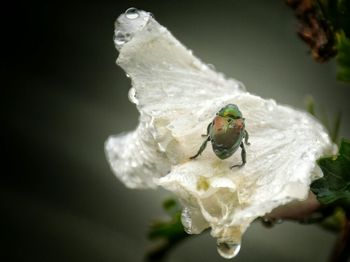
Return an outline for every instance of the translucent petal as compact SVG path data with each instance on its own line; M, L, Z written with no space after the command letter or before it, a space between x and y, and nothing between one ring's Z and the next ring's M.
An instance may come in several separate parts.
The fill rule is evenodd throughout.
M308 114L287 106L278 105L274 100L267 100L246 92L242 84L235 80L226 78L203 63L171 35L167 29L157 23L147 12L139 11L137 18L129 19L121 14L116 23L116 33L128 36L124 43L118 42L116 46L120 52L117 62L132 79L131 101L135 103L141 114L139 127L132 133L123 136L111 137L106 144L106 152L112 168L118 177L129 187L152 187L160 185L178 195L185 208L182 217L183 224L189 233L199 233L207 227L212 227L212 235L218 239L220 243L240 243L242 234L256 217L262 216L277 207L295 200L303 200L308 196L310 181L322 175L315 161L318 157L331 151L333 147L328 135L318 121ZM234 164L241 164L240 150L227 160L221 160L214 155L209 142L206 150L196 160L189 160L198 150L204 138L200 135L206 133L207 126L220 108L229 103L237 104L245 118L246 128L249 132L251 145L247 146L247 164L241 168L229 168Z

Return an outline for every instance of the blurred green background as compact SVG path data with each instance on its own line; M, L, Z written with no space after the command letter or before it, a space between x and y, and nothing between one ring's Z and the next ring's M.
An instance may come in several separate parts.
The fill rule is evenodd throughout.
M152 219L163 216L161 204L168 192L149 190L129 190L114 177L104 156L104 142L109 135L134 129L138 120L138 113L127 97L130 81L115 63L117 53L112 42L114 22L118 15L131 6L149 11L182 42L207 63L214 64L218 70L243 82L250 92L300 108L304 107L303 99L308 93L332 115L340 108L343 112L341 135L350 138L350 85L335 81L335 63L317 64L309 56L307 46L299 40L295 32L297 24L292 11L282 0L226 1L124 1L86 3L74 3L66 1L56 3L38 2L17 3L2 9L6 36L5 61L6 92L3 96L4 127L1 131L4 169L1 185L1 261L140 261L150 244L146 238L147 229ZM286 222L269 230L258 224L252 225L244 236L241 252L235 261L326 261L336 236L317 227ZM224 261L216 252L215 241L207 233L180 245L170 256L169 261Z

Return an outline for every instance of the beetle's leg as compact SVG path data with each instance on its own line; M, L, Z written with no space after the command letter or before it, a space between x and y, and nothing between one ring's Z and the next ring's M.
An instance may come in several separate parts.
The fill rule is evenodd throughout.
M231 165L231 169L235 167L243 167L246 163L246 153L245 149L244 144L242 141L240 145L241 149L241 152L242 164L239 165L239 164L232 166Z
M211 126L212 126L212 123L208 123L210 124L207 126L207 134L203 134L200 136L204 137L207 137L209 135Z
M205 149L208 141L210 141L210 137L208 137L202 144L199 150L196 155L195 155L191 157L190 158L190 159L194 159L200 155Z
M249 135L248 133L247 130L244 130L245 143L246 145L250 145L249 141L248 143Z

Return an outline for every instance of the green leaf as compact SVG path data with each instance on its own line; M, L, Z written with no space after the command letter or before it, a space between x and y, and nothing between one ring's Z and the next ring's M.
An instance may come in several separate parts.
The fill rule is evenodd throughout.
M336 34L337 46L337 56L336 58L338 66L337 71L337 77L338 79L343 81L350 82L350 40L345 34L342 30L341 32Z
M340 148L339 153L337 157L328 157L322 158L318 160L318 164L322 170L324 175L321 179L314 181L311 186L311 190L315 193L320 203L325 204L331 204L335 202L339 203L342 205L349 205L350 201L350 141L343 139Z
M315 102L312 96L310 95L309 95L305 97L305 101L306 107L307 112L316 117L315 106Z
M340 111L339 110L335 119L333 127L330 131L331 138L333 142L337 143L338 141L338 139L340 128L342 116L342 112Z

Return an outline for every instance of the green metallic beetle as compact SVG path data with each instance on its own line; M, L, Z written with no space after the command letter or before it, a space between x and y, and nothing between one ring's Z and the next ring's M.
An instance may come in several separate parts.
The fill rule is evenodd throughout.
M207 130L207 135L201 135L207 138L202 144L199 150L196 155L189 158L194 159L200 155L205 149L208 141L211 141L212 146L213 150L217 157L221 159L225 159L233 155L237 151L238 147L241 147L241 152L242 164L238 165L234 165L230 168L237 167L241 167L245 165L246 161L246 153L244 143L247 145L251 145L248 141L249 137L248 133L245 129L245 120L242 116L242 114L239 109L235 104L228 104L219 111L216 115L212 122L208 125Z

